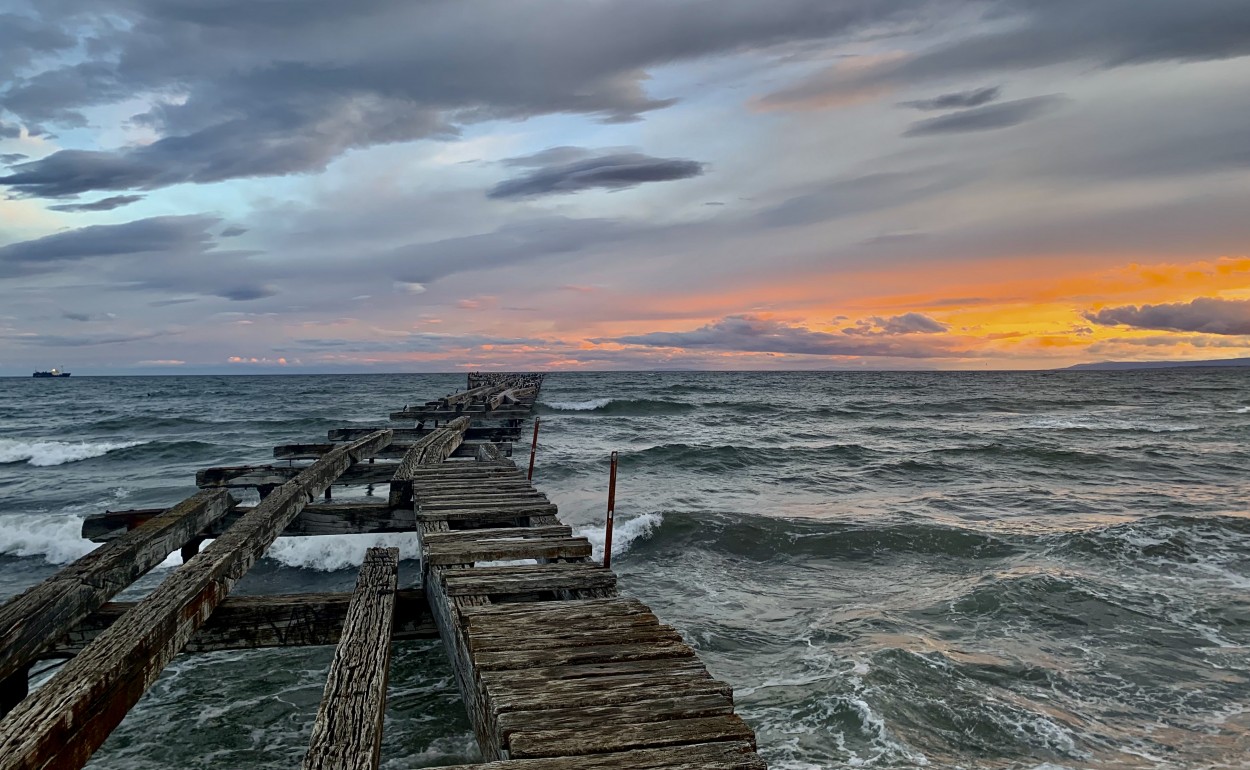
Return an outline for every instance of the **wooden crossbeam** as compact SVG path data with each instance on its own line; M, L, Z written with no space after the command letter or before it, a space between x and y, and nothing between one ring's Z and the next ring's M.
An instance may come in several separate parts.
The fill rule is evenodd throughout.
M439 465L462 444L465 430L469 427L470 420L467 416L454 420L411 446L403 457L391 480L389 501L392 506L402 506L412 501L414 472L419 466Z
M32 587L0 607L0 681L17 676L24 682L28 665L80 621L227 513L234 501L225 491L215 490L200 492L175 506L157 513L137 528L69 565L38 585ZM0 715L9 710L0 704Z
M281 537L350 534L373 534L411 532L415 530L415 515L411 509L393 508L384 502L309 504L281 533ZM83 522L81 536L95 542L107 542L124 535L127 531L160 514L162 509L138 509L90 515ZM202 537L215 538L224 533L228 527L253 510L253 506L236 506L226 515L199 532Z
M146 598L93 641L34 694L24 700L0 722L0 768L7 770L46 768L81 768L154 681L171 658L181 650L230 590L304 506L356 462L373 454L392 442L390 431L382 431L330 452L273 493L197 556L176 570Z
M304 770L375 770L378 765L385 709L399 552L398 548L371 548L367 552L343 626L343 632L331 664L322 702L313 729L310 747L303 764Z
M231 597L224 600L184 647L184 654L259 648L330 645L338 643L353 593L333 592ZM413 589L397 591L392 641L438 639L438 631L431 618L424 590ZM68 635L42 653L40 657L48 659L72 657L137 604L133 602L109 602L73 628Z
M336 443L311 443L307 444L289 444L274 446L273 457L279 460L300 460L315 459L336 447ZM512 445L510 441L500 440L493 443L488 440L479 439L471 441L466 440L449 455L459 457L476 457L480 448L486 445L500 447L504 456L512 456ZM378 459L400 460L417 442L395 442L388 448L377 455Z

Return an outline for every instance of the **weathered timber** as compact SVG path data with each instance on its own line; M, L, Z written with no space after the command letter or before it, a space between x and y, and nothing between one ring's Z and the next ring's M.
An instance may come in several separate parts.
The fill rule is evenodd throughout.
M380 426L378 427L365 427L332 429L327 432L327 441L336 443L356 440L379 430L388 429L393 430L395 443L401 445L409 445L438 429L434 427L409 428L399 427ZM504 443L518 440L522 430L520 426L493 426L470 426L465 433L465 442L497 442Z
M521 519L528 519L535 516L552 515L557 512L557 507L553 504L523 506L511 505L477 508L448 508L428 511L422 510L417 512L418 521L443 521L463 523L496 523Z
M563 649L621 643L663 643L684 641L679 632L668 626L652 624L644 626L615 626L578 630L560 629L560 633L552 633L546 629L541 635L536 634L533 627L505 636L474 635L468 644L475 655L479 652Z
M378 765L384 718L398 572L399 549L395 548L372 548L367 551L329 672L322 702L313 728L310 748L304 761L304 770L374 770Z
M415 513L409 508L393 508L385 503L362 503L308 504L280 535L284 537L344 534L371 534L409 532L415 530ZM81 533L82 537L97 542L107 542L123 535L128 531L161 513L162 509L139 509L135 510L110 512L85 517ZM230 526L252 510L252 506L234 506L227 515L200 531L200 535L211 538L219 537Z
M503 456L503 451L498 443L485 442L477 445L475 459L481 462L486 462L498 460Z
M521 420L531 416L531 410L527 408L507 408L488 412L483 407L479 406L459 410L447 408L417 408L389 413L389 419L398 421L413 420L422 422L432 420L449 420L461 416L469 416L476 420Z
M678 674L665 677L638 677L628 675L596 678L588 684L586 680L559 681L543 683L540 690L512 689L499 689L491 693L491 704L496 714L519 710L536 710L621 705L649 698L661 693L671 696L718 695L732 700L732 688L727 684L708 678L694 678Z
M336 447L336 443L313 443L309 444L287 444L275 446L273 452L274 459L283 460L304 460L315 459ZM483 447L489 446L498 450L500 457L512 456L512 445L510 441L499 439L494 441L466 439L463 444L452 452L451 456L477 459L479 452ZM377 459L400 460L413 447L415 442L396 442L376 455Z
M0 607L0 680L24 670L44 649L53 644L77 623L193 538L206 527L222 518L234 502L225 491L204 491L152 517L141 526L69 565L41 583L27 590Z
M354 463L370 456L390 443L391 432L383 431L328 453L269 496L195 558L175 570L151 594L99 636L0 722L0 769L80 768L154 681L171 658L180 651L235 584L314 495L319 494Z
M196 484L202 488L244 488L255 487L264 492L265 487L278 487L291 481L309 466L250 465L246 466L214 467L197 471ZM377 484L388 482L396 466L396 462L380 463L373 464L360 464L348 468L334 480L334 484L342 485Z
M725 715L636 724L584 726L574 729L554 729L514 732L509 738L510 755L514 758L528 758L584 755L721 740L742 742L754 745L754 733L736 714Z
M470 423L469 418L465 417L455 420L412 445L404 456L391 479L389 499L392 506L404 505L412 500L414 471L418 466L440 464L461 445L464 433Z
M766 764L755 752L752 743L727 741L594 755L553 758L507 760L480 764L439 767L431 770L711 770L766 770Z
M577 558L591 556L591 545L583 538L561 538L557 539L539 539L520 541L491 541L486 543L456 544L445 547L432 545L423 552L423 560L431 565L468 564L476 562L527 559Z
M570 648L560 648L537 650L483 651L475 655L475 665L479 671L493 671L516 670L540 666L566 666L596 663L608 663L694 657L693 649L681 642L658 643L652 639L641 643L629 644L608 644Z
M530 711L510 711L497 715L497 724L505 738L510 738L513 732L553 729L575 729L582 726L601 726L623 724L639 725L669 720L719 716L733 713L733 703L719 694L667 697L663 696L617 705L550 709Z
M466 542L470 543L482 540L530 539L552 537L572 537L572 530L569 526L558 525L546 527L515 527L434 532L424 535L423 542L433 544L440 544L456 542ZM482 574L481 570L473 574Z
M352 596L350 592L227 597L184 647L183 653L199 653L232 650L300 646L320 646L337 644ZM77 654L97 636L135 606L134 602L109 602L80 622L69 634L43 653L43 658L66 658ZM414 589L397 591L393 641L436 639L439 634L430 615L424 591Z

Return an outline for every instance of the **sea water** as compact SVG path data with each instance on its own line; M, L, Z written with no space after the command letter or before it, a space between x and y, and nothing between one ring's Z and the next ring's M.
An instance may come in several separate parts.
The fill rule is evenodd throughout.
M729 682L771 768L885 767L1050 768L1250 767L1250 388L1245 369L1120 372L952 373L610 373L549 375L539 400L542 428L534 481L560 506L561 517L602 549L609 452L621 452L613 562L623 593L638 597L680 630L717 678ZM328 428L386 424L386 413L463 387L463 375L91 378L0 380L0 598L14 595L94 547L78 536L83 517L100 511L171 505L193 492L196 468L270 462L273 444L324 441ZM93 768L290 768L305 752L332 652L328 647L180 655L94 758ZM440 642L397 643L392 666L382 766L408 768L473 761L479 757ZM282 538L235 590L243 594L349 590L366 547L391 542L415 557L413 535ZM122 597L140 597L181 561L176 553ZM419 563L401 564L401 583L419 581Z

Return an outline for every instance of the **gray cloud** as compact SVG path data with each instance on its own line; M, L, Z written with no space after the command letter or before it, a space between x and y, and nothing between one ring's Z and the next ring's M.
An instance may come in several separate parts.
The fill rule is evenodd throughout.
M1084 312L1083 317L1093 323L1105 326L1121 325L1144 329L1228 335L1250 335L1250 300L1230 300L1215 298L1198 298L1186 303L1116 307Z
M1056 94L1006 102L968 109L916 122L904 132L904 136L911 137L993 130L1015 126L1054 110L1065 100Z
M7 109L26 120L81 125L83 109L148 94L176 92L183 99L160 105L138 119L161 135L154 143L113 152L63 150L0 179L21 194L54 198L96 190L153 189L169 185L317 171L348 149L455 134L461 126L492 119L518 119L551 114L578 114L615 122L628 121L673 102L649 96L643 86L650 67L717 54L824 38L879 22L910 6L903 0L775 0L765 6L752 0L617 0L573 5L547 0L521 6L508 0L483 0L473 5L380 0L347 10L339 0L277 0L260 5L233 0L199 4L161 0L66 0L41 6L40 27L80 33L86 24L95 41L91 59L14 79L0 96ZM550 18L559 23L533 24L534 18Z
M49 206L48 209L65 212L88 212L109 211L142 200L144 196L138 195L121 195L106 198L87 203L75 204L62 204Z
M0 164L11 165L28 158L28 156L22 153L6 153L4 154L0 154Z
M21 127L13 124L10 124L0 120L0 139L8 138L11 139L19 138L21 135Z
M239 226L229 226L221 231L220 237L225 238L237 237L248 232L248 228Z
M888 317L876 316L856 321L856 325L842 330L845 335L872 336L943 333L949 331L950 327L922 313L910 312L905 314Z
M908 56L892 58L862 67L834 66L762 99L766 103L784 107L794 100L786 95L802 94L805 100L836 104L890 88L900 88L928 81L985 76L1075 62L1110 68L1164 61L1202 61L1234 58L1250 54L1250 5L1242 0L1098 0L1005 0L992 5L993 26L967 26L971 32Z
M274 296L279 293L276 287L269 285L239 285L225 288L213 293L217 296L234 301L250 301Z
M962 354L940 340L899 339L882 336L866 338L816 331L775 320L749 315L727 316L716 322L689 332L660 332L615 338L591 339L596 343L614 343L655 347L714 350L732 352L754 352L809 355L919 358L957 356Z
M885 172L856 177L836 179L811 191L797 195L763 210L757 216L758 222L769 227L800 226L900 206L954 190L966 184L970 179L962 171L934 168L928 168L905 172Z
M571 148L557 148L559 159L552 162L551 150L541 155L545 158L536 162L536 156L512 160L512 164L538 167L535 171L501 182L490 190L488 197L497 199L518 198L577 192L596 188L615 190L625 189L649 182L682 180L703 174L703 164L690 160L657 158L637 153L626 153L595 156L567 161Z
M117 225L98 225L66 231L36 239L0 247L0 278L55 270L67 263L96 258L157 254L172 255L201 254L212 248L213 242L207 230L219 222L218 218L200 215L155 217Z
M1001 87L985 87L971 90L944 94L928 99L903 102L901 106L927 111L932 111L962 108L970 108L982 106L998 99Z

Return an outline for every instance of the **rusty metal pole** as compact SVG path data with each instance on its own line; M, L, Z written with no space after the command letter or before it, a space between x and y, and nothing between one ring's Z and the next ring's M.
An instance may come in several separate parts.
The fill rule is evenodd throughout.
M534 427L533 436L527 479L532 480L539 429L540 417L534 417Z
M607 513L606 517L603 559L603 567L610 568L611 563L611 551L614 516L615 497L618 462L618 452L614 451L611 454Z

